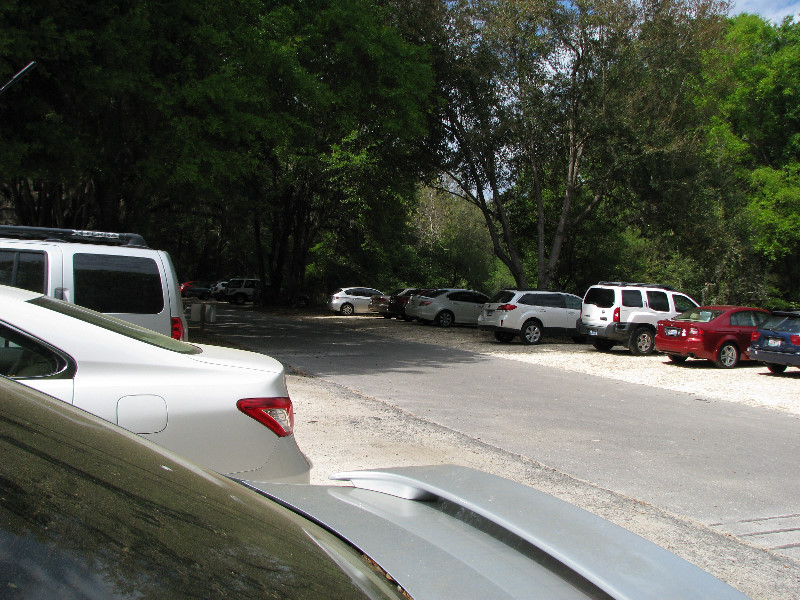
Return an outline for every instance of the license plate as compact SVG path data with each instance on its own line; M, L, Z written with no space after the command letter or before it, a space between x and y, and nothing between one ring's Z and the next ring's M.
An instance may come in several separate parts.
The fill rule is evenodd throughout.
M664 331L666 336L671 336L675 337L680 336L681 331L680 328L672 327L665 327Z
M595 330L589 330L589 332L588 332L590 336L595 336L599 333Z
M777 338L769 338L767 341L767 346L772 347L777 347L781 346L781 339Z
M486 310L486 316L489 317L493 315L494 311L495 310Z

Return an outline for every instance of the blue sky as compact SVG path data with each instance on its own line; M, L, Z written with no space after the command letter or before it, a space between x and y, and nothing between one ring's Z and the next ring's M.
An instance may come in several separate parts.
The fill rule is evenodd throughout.
M759 15L776 23L780 23L785 16L794 16L796 22L800 21L798 14L800 11L800 0L733 0L733 6L730 14L733 15L745 12Z

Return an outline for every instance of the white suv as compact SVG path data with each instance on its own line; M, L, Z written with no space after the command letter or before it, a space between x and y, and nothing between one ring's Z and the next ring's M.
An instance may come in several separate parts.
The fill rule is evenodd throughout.
M646 355L653 352L658 320L671 318L698 305L692 298L667 286L636 283L612 282L602 282L588 289L583 300L580 318L577 323L577 329L580 334L587 336L596 349L607 350L616 345L624 345L636 355Z
M581 298L572 294L542 290L525 290L509 289L500 291L484 306L478 318L478 329L485 331L492 331L498 341L508 343L518 336L523 344L538 344L545 333L550 334L576 336L576 321L580 315Z
M168 252L150 249L143 238L136 234L15 226L0 226L0 284L35 291L108 314L184 341L187 337L187 327L178 281Z

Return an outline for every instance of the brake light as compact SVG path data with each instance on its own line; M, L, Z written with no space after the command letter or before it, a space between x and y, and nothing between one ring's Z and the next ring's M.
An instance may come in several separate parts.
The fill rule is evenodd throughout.
M292 401L287 397L275 397L273 398L252 398L242 399L237 402L237 407L240 411L264 425L281 438L289 435L293 432L294 418Z
M425 306L430 305L432 301L428 301L422 300L419 302L419 306Z
M796 345L800 345L800 335L790 335L790 340L791 344Z
M691 336L701 336L704 334L704 330L701 329L697 327L689 327L688 330L688 334Z
M756 341L759 339L760 335L761 334L757 331L753 331L751 334L751 341Z
M613 315L613 322L618 323L619 323L621 319L620 312L620 307L616 307L614 310Z
M183 322L180 317L171 317L171 337L177 340L186 341L185 334L185 328Z
M505 304L498 306L496 310L501 311L512 311L517 308L517 306L513 304Z

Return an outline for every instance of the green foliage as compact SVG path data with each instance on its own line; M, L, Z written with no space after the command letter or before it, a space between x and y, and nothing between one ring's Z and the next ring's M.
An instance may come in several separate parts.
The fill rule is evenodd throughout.
M782 258L792 254L800 254L800 163L789 163L782 169L760 168L753 171L750 176L751 190L746 214L750 223L754 247L770 259Z

